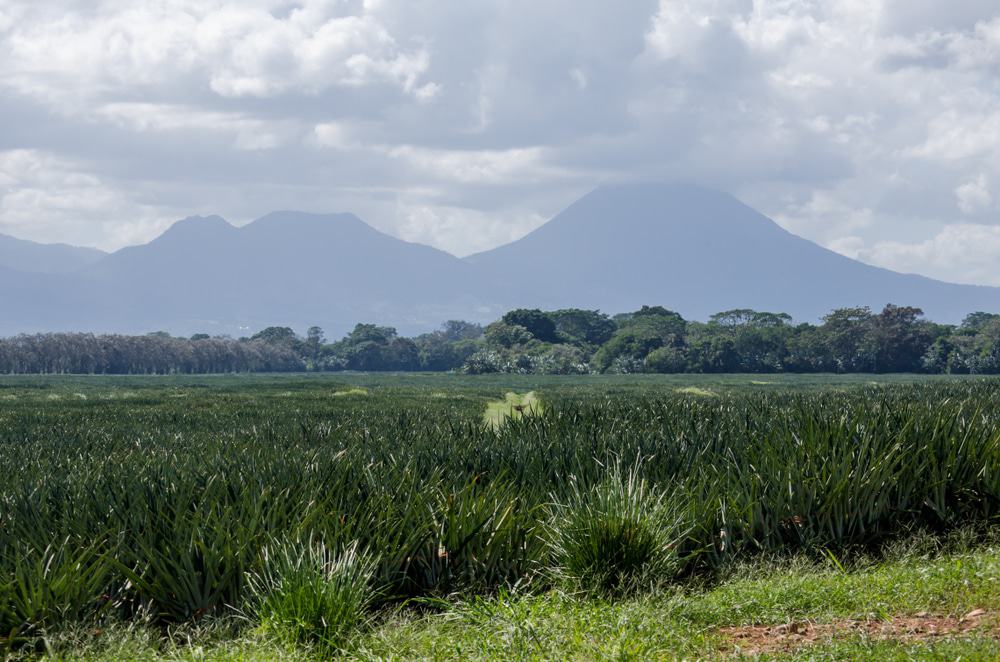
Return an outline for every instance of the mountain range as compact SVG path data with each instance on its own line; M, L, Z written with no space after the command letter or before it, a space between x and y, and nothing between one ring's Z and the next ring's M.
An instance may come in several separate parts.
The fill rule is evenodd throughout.
M359 322L389 323L405 334L430 330L448 318L488 322L512 307L597 308L610 313L634 310L645 304L662 305L695 320L732 307L790 313L797 321L814 321L835 307L863 305L879 308L888 302L919 306L935 321L954 322L977 310L1000 312L1000 288L952 284L870 266L833 252L790 233L728 194L684 184L637 183L603 186L581 198L537 230L512 243L462 259L430 247L401 240L378 231L351 214L316 215L290 211L272 213L239 228L214 215L180 220L154 241L107 254L96 250L28 242L0 236L0 334L65 330L194 333L244 335L270 325L288 325L300 331L316 323L335 336Z
M61 244L44 244L23 240L0 234L0 267L31 273L70 273L95 263L107 256L106 252L91 248L83 248Z

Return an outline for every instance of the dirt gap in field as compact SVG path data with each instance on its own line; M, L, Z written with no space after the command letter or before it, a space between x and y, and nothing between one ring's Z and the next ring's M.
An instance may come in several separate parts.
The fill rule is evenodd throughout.
M923 613L910 616L896 616L889 620L859 620L843 619L828 623L813 623L806 621L766 626L735 626L719 628L716 632L724 637L725 641L719 648L734 654L753 655L793 651L806 646L829 643L840 638L859 635L874 639L892 640L910 642L931 640L935 638L970 634L1000 638L1000 621L983 610L977 609L962 617L940 616Z

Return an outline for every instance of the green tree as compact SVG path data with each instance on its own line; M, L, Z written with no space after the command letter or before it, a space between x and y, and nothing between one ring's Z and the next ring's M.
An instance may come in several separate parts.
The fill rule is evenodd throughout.
M619 319L619 327L612 336L594 355L592 363L597 370L604 372L616 365L641 365L651 352L665 346L679 348L684 348L687 329L687 323L678 313L659 307L644 306L641 310Z
M445 340L451 341L474 340L481 338L483 335L483 328L480 324L459 320L450 320L445 322L439 332Z
M872 357L869 352L870 348L864 343L873 325L873 315L869 307L838 308L824 317L821 329L837 372L850 372L867 371L873 369Z
M313 370L318 365L324 341L324 331L318 326L311 326L307 331L305 347L307 351L308 357L312 362Z
M687 358L684 351L676 347L671 346L669 347L661 347L650 352L646 357L644 361L644 371L652 373L683 373L687 368Z
M984 313L977 313L968 317L952 335L937 339L934 348L944 344L948 347L947 368L949 372L977 374L988 374L1000 372L1000 315L992 315Z
M787 326L791 320L791 316L785 313L777 313L757 311L751 309L735 309L714 314L710 318L710 322L726 328L779 328Z
M728 365L731 361L726 361L727 369L742 372L777 372L783 370L788 350L788 339L793 333L793 329L790 325L791 318L788 314L759 311L751 309L735 309L712 315L704 331L706 335L719 334L727 335L731 341L731 347L724 343L714 343L715 346L726 345L735 356L735 365Z
M1000 319L1000 314L994 314L979 311L969 314L964 319L960 327L961 331L972 332L977 332L992 323Z
M920 370L923 357L934 340L934 331L929 323L921 319L923 312L920 308L887 304L880 314L874 317L864 341L865 352L872 357L872 371L877 372L904 372Z
M348 344L356 345L365 342L387 343L398 335L395 328L386 326L380 326L373 324L358 323L345 339Z
M785 371L807 373L812 372L836 372L838 368L826 341L826 337L821 328L807 323L803 323L794 328L793 332L786 338L786 354L784 362Z
M470 356L480 349L482 343L476 340L447 340L445 336L438 332L424 334L414 339L419 351L421 370L440 371L454 370L460 368Z
M271 344L291 345L300 342L294 331L288 327L270 326L251 336L250 340L256 340Z
M734 335L727 329L718 324L690 323L687 338L687 352L689 369L695 372L713 373L730 372L735 372L739 370L740 358L736 350Z
M526 329L534 338L547 343L559 343L554 320L548 314L538 309L516 309L505 314L502 319L504 323L513 326L520 326Z
M498 321L486 327L485 334L485 339L488 345L495 347L510 348L521 345L525 345L535 339L535 338L527 328L518 324L511 324L504 321Z
M581 347L596 347L608 341L616 329L616 324L605 314L597 310L569 309L563 309L548 313L555 324L557 334L561 341Z

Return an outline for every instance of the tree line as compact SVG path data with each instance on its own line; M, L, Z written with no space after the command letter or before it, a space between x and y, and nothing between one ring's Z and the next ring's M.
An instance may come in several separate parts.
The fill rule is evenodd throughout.
M0 340L0 374L200 374L254 372L283 372L305 370L305 365L300 356L286 346L259 341L243 341L200 334L191 338L178 338L159 332L141 336L113 335L98 335L83 333L53 333L17 336Z
M1000 374L1000 315L982 312L969 314L960 325L943 325L925 319L920 308L888 304L878 313L866 307L836 309L816 324L793 324L788 314L739 309L720 312L705 322L685 320L681 315L660 306L645 306L634 312L611 316L595 310L571 309L554 310L516 309L486 327L466 321L448 321L437 331L407 338L388 325L359 324L342 339L328 343L321 328L313 326L302 337L289 327L270 327L250 337L237 339L199 334L183 339L160 332L139 336L56 333L17 336L0 340L0 374L181 374L310 371L455 371L471 374L500 373L553 374L624 373L728 373L900 372Z

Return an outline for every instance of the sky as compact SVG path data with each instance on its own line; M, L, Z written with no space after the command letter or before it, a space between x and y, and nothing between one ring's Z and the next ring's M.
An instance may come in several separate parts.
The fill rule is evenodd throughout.
M600 183L635 178L685 179L729 191L795 233L864 262L957 282L1000 285L1000 4L993 0L545 0L298 0L44 0L0 0L0 232L27 239L113 249L150 240L183 216L219 214L238 225L278 209L354 213L382 231L464 256L523 236Z

